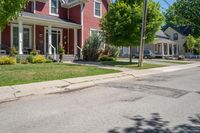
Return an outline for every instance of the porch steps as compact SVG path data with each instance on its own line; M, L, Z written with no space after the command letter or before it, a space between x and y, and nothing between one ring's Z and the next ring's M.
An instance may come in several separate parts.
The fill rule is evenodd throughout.
M75 57L74 55L64 55L63 57L63 61L74 61ZM56 59L59 60L59 55L56 55ZM53 55L48 55L52 58L53 58Z

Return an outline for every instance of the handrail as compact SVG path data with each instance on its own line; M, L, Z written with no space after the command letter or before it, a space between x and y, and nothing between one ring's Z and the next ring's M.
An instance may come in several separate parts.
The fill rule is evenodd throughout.
M51 45L49 46L53 48L53 53L54 51L53 55L53 59L56 60L56 49L52 44L48 44Z
M77 47L81 52L82 50L82 48L77 45Z
M77 47L80 51L80 59L83 59L82 50L82 48L77 45Z

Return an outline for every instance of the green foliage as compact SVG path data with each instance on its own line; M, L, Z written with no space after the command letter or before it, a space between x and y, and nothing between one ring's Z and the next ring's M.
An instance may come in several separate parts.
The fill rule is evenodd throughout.
M33 57L32 63L45 63L46 62L46 58L42 55L37 55Z
M174 27L172 28L178 29L182 27L186 27L190 29L190 34L196 37L198 37L200 34L200 25L199 27L200 19L199 13L200 9L200 0L176 0L173 5L166 11L165 16L166 25L164 27L165 30L168 26Z
M117 58L119 55L119 51L118 47L117 47L110 45L106 45L104 50L103 55L108 55L106 56Z
M26 60L30 63L33 63L33 60L34 56L32 55L28 55L30 56L27 56Z
M21 63L21 59L20 56L16 56L16 63Z
M18 53L18 52L15 47L12 47L10 50L10 55L11 57L15 57Z
M63 46L60 46L58 50L59 55L60 54L64 54L65 52L65 50Z
M82 55L83 53L83 59L87 61L97 61L99 57L101 52L101 48L100 47L102 43L102 40L100 36L96 34L92 34L92 36L91 36L87 39L83 48Z
M141 24L142 22L143 5L141 1L138 0L133 2L134 1L128 0L120 0L110 5L108 13L105 15L101 21L101 26L104 33L105 39L107 43L112 45L119 46L135 46L139 45L140 41ZM159 29L163 21L163 15L160 11L160 5L157 3L150 0L148 2L148 15L147 20L146 39L146 43L152 42L154 40L155 34Z
M0 65L11 65L16 64L16 58L7 56L3 56L1 57L0 58Z
M22 10L26 5L28 1L29 0L0 0L0 19L1 17L0 22L0 28L2 28L3 29L8 22L9 22L16 19L19 15L20 11L22 11Z
M191 51L193 54L194 45L195 47L196 42L195 38L191 35L190 35L186 37L186 46L190 53Z
M116 61L116 58L110 57L108 55L104 55L100 57L99 60L100 61Z
M31 53L29 54L34 56L38 54L37 50L35 49L34 49L30 52Z
M28 64L29 63L28 60L24 59L26 60L21 60L21 64Z
M45 63L53 63L53 60L49 59L48 60L47 58Z

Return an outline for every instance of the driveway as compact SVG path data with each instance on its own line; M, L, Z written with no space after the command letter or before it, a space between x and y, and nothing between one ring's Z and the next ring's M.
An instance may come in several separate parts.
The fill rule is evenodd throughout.
M121 80L113 82L106 83L80 91L70 93L58 94L34 97L28 97L17 101L0 104L0 133L173 133L200 133L200 67L171 73L167 73L141 78L125 80Z

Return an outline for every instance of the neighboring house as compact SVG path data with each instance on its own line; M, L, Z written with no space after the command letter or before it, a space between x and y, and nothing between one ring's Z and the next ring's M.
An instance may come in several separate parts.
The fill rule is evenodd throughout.
M47 54L51 55L55 50L58 54L58 49L60 44L65 48L66 54L77 55L78 51L83 47L85 40L89 37L92 32L101 32L99 24L101 17L107 12L109 3L111 3L111 0L29 0L28 4L16 21L10 22L2 32L0 32L0 47L1 53L8 53L10 48L14 47L18 49L20 55L27 54L33 49L35 49L41 54L47 55Z
M186 40L186 36L187 36L189 32L188 33L188 29L184 28L180 28L179 30L176 30L171 27L168 27L165 31L164 30L165 34L167 34L171 40L175 41L178 45L178 48L179 54L184 54L185 52L184 43L185 45Z
M178 56L179 54L178 48L178 44L174 41L169 38L163 31L159 30L160 31L156 32L156 35L154 43L150 44L145 44L144 50L151 50L154 54L155 52L156 57L162 57L160 58L171 56ZM127 47L123 47L121 51L121 56L123 57L127 57L129 55L129 51ZM139 53L139 45L138 47L134 47L132 50L133 56L135 53Z

